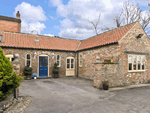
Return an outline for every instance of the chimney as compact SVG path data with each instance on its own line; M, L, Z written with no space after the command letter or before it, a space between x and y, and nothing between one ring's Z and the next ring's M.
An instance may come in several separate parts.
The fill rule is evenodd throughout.
M16 18L20 19L20 15L19 11L17 11L16 16Z

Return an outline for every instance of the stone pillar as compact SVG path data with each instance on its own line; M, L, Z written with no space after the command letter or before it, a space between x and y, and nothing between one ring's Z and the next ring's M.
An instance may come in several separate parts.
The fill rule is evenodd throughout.
M11 62L11 63L13 67L13 72L16 72L17 75L21 74L20 73L20 61L18 60L19 54L14 54L14 61ZM15 95L14 95L16 99L19 94L19 87L15 89L14 91ZM17 94L16 95L16 93L17 93Z

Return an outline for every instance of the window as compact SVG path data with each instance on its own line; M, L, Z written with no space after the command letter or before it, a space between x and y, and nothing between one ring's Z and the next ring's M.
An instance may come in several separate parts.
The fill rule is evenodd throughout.
M0 35L0 42L2 42L2 35Z
M13 55L5 55L5 57L6 57L11 61L13 61L14 60Z
M129 64L128 68L129 66L128 70L131 71L145 71L145 56L139 55L128 55L128 66Z
M60 58L61 60L60 55L57 55L56 60L57 65L58 63L58 67L62 66L61 65L61 61Z
M74 69L74 59L72 58L68 58L67 61L67 69Z
M26 67L28 63L30 68L31 66L31 56L32 55L28 54L26 56Z
M67 67L69 70L70 66L70 59L67 59Z
M80 55L79 60L79 66L82 67L82 55Z

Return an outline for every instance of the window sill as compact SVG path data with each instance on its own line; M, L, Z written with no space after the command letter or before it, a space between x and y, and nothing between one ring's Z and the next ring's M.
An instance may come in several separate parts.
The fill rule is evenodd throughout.
M145 72L147 70L135 70L129 71L128 69L128 72Z

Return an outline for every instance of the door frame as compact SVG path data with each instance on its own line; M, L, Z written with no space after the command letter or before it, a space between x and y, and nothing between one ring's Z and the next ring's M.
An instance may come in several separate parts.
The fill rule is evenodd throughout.
M75 76L75 58L73 57L67 57L66 60L66 72L67 72L67 59L72 59L70 58L74 59L74 75L71 76ZM66 76L68 76L67 73L66 73ZM70 62L71 62L71 61L70 60Z
M38 77L40 77L39 74L39 57L41 56L45 57L44 56L48 57L48 76L46 77L49 77L49 56L47 55L42 54L38 56L38 68L37 66L38 70L37 68L38 72Z

